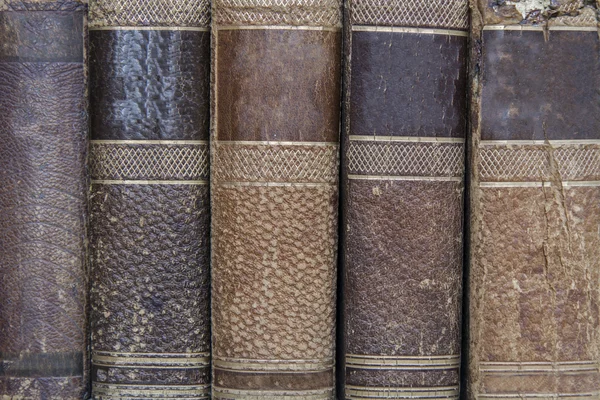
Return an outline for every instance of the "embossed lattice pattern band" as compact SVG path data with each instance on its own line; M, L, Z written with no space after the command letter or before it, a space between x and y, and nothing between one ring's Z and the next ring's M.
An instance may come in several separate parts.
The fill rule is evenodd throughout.
M90 155L90 166L92 179L99 180L207 180L209 173L209 149L207 144L136 144L92 143Z
M336 184L338 176L338 144L325 145L303 144L299 143L274 145L256 144L246 144L221 142L216 145L215 175L219 182L278 182L301 183L319 183Z
M341 0L215 0L214 17L215 22L221 25L303 25L337 27L341 25Z
M366 175L407 176L450 177L461 177L464 172L464 147L462 143L428 143L351 141L347 154L349 174Z
M109 26L161 26L184 27L208 27L210 22L210 0L90 0L90 6L89 23L91 28Z
M548 145L530 145L514 146L482 146L480 150L479 171L481 181L531 181L550 180L552 176L552 166L555 165L556 171L561 180L600 180L600 147L593 145L567 145L555 147Z
M351 16L352 24L363 25L373 25L446 28L457 29L468 29L468 0L351 0Z

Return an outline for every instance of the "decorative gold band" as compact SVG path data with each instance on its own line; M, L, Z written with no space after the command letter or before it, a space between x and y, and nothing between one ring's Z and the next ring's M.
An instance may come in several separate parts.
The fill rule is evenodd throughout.
M460 355L436 356L381 356L361 355L347 354L345 359L347 368L366 369L410 370L433 370L458 368L460 364Z
M272 399L287 400L329 400L333 398L333 388L330 388L318 390L276 390L241 390L222 388L214 385L212 394L214 399L220 399L261 400L272 398Z
M184 399L193 400L206 399L210 398L210 385L157 385L135 384L115 384L92 382L92 391L94 396L105 396L112 399L135 399L142 398L147 399L151 398L170 399Z
M507 374L514 374L515 372L536 373L561 372L600 372L600 363L596 361L566 361L564 362L483 362L479 363L479 368L482 373Z
M516 187L539 188L546 187L559 186L564 188L583 187L596 187L600 186L600 181L562 181L558 183L552 182L480 182L478 187L485 188L511 188Z
M336 32L342 29L339 27L316 26L302 25L224 25L222 26L217 26L216 29L220 31L235 30L300 30L321 31L325 31Z
M586 32L595 32L599 29L595 26L560 26L552 25L548 26L518 25L488 25L484 26L483 30L494 31L502 30L525 31L535 31L542 32L546 30L555 31L563 31Z
M426 399L435 400L448 399L457 400L459 395L459 386L433 387L379 387L363 386L347 385L345 389L346 399L396 399Z
M287 142L283 143L259 142L237 142L219 141L214 144L214 155L215 161L213 171L215 181L219 184L241 186L256 185L263 186L300 184L305 185L336 185L338 178L338 152L339 147L337 143L319 143Z
M165 369L174 368L179 369L208 367L210 364L210 353L181 353L177 354L167 353L121 353L97 351L92 351L92 364L96 366L127 368L158 368Z
M90 151L90 172L94 183L102 182L108 184L113 181L132 181L149 182L186 181L190 182L207 181L209 173L209 147L207 141L187 141L180 143L176 141L92 141Z
M600 395L600 391L591 391L593 392L571 393L529 393L507 394L479 394L477 397L478 400L510 400L514 399L523 400L527 399L536 400L596 400Z
M468 37L469 33L466 31L447 29L422 28L410 27L377 26L362 25L352 25L352 31L357 32L379 32L402 33L420 34L435 35L458 36L463 37Z
M351 140L347 151L348 171L351 176L399 177L416 179L418 177L426 177L436 180L454 178L462 179L464 172L464 145L451 139L451 141L431 141L431 138L421 141L414 140L408 141L392 140L394 141L370 140L362 138L358 140Z
M312 360L265 360L243 359L223 357L213 357L213 366L218 369L236 371L246 371L272 373L315 372L327 371L333 368L334 364L332 359Z
M107 26L105 27L93 27L89 28L89 31L116 31L120 30L125 31L186 31L207 32L211 30L207 27L189 27L167 26Z

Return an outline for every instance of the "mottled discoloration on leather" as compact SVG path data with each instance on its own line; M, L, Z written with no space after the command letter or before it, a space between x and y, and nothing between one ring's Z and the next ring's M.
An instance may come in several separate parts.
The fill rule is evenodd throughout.
M594 185L594 167L585 160L596 153L589 140L599 140L597 111L600 99L593 88L598 86L598 34L594 31L555 31L547 8L536 14L529 9L525 24L548 22L549 32L482 30L482 23L513 23L509 17L490 14L490 10L479 6L474 30L472 119L473 127L470 208L471 249L470 254L468 343L469 349L466 398L471 399L483 398L487 395L522 397L590 396L594 398L600 396L600 333L598 280L600 276L599 259L600 188ZM577 1L563 1L558 5L565 25L581 26L580 13L591 7ZM537 139L539 163L526 145L510 142L515 139L526 140ZM491 169L484 163L491 160L491 148L503 152L503 158L496 158L495 165L506 164ZM497 181L509 181L519 185L528 184L535 187L499 187ZM482 144L481 139L509 140L504 144ZM565 145L554 140L570 140Z
M86 11L87 9L88 0L0 0L0 11L64 11L68 12L79 11Z
M0 12L0 41L7 44L0 52L0 162L0 176L3 183L0 188L0 293L0 399L27 398L73 400L82 398L86 392L86 278L85 230L87 181L84 173L88 144L85 111L85 79L83 59L83 12L12 12ZM58 41L51 47L56 53L51 54L42 48L54 38Z
M208 138L209 111L209 78L210 34L206 32L155 30L110 30L90 32L91 110L91 125L94 139L143 140L196 140Z
M467 38L459 36L384 32L353 32L352 37L352 69L350 81L350 124L353 135L464 137L466 129L466 117L464 113L466 106L466 70L465 66Z
M598 32L550 31L547 39L542 31L500 31L483 31L483 53L481 133L481 140L523 140L596 139L600 130L600 62ZM540 69L547 70L547 73L540 73Z
M214 60L212 168L211 184L213 219L212 246L213 285L213 398L303 398L328 399L333 397L333 369L335 318L335 273L337 234L337 182L340 98L340 64L341 36L338 30L289 29L228 27L224 25L318 25L329 27L340 25L340 1L315 2L311 1L259 2L250 0L236 5L228 1L215 2L213 12L216 22L214 33L215 56Z
M482 23L486 25L499 24L507 24L514 25L518 24L529 25L545 24L557 26L597 26L596 8L592 1L580 0L509 0L505 1L491 0L471 0L473 8L477 10L477 18L481 18Z
M339 135L340 57L341 37L339 32L292 30L224 30L217 33L218 46L216 51L217 65L217 99L218 103L217 124L220 140L234 140L315 141L337 142ZM285 71L298 71L288 75Z

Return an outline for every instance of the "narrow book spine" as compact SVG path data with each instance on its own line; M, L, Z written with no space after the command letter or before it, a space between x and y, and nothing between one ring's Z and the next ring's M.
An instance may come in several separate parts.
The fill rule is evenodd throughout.
M94 399L136 398L187 399L207 399L210 393L209 258L209 109L210 43L209 21L210 5L208 0L149 1L135 0L98 0L90 5L90 98L92 135L90 168L92 177L90 247L92 266L91 314L92 318L92 389Z
M0 331L0 399L48 399L79 400L87 393L86 265L86 198L87 192L86 165L88 134L86 113L85 26L87 4L80 1L69 2L37 1L0 1L0 176Z
M537 2L509 2L493 7L484 1L474 2L473 57L473 129L471 166L471 250L470 254L468 399L572 399L600 397L600 324L599 320L600 278L600 156L600 52L596 7L587 1L558 1L547 7Z
M213 112L211 193L213 222L212 240L213 399L332 399L334 395L334 350L337 234L339 118L340 112L341 2L337 0L311 1L299 0L216 0L213 4Z
M345 399L458 399L460 352L464 151L466 129L468 0L433 1L429 0L393 0L386 2L371 0L348 0L345 55L346 65L344 91L345 114L342 145L342 249L341 256L343 276L342 388Z

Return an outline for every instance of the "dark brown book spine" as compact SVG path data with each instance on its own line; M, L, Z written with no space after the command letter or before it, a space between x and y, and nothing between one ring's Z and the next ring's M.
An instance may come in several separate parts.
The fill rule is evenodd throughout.
M462 244L464 153L467 113L467 74L468 0L433 1L429 0L348 0L345 54L346 67L344 88L345 112L342 145L342 296L343 308L341 360L341 385L345 399L458 399L461 331Z
M150 1L106 1L95 1L90 8L90 100L92 136L90 165L92 178L90 251L92 263L92 389L94 399L138 398L184 399L206 399L210 394L209 259L209 204L208 165L210 40L208 0Z
M86 197L87 193L86 164L88 137L86 110L85 31L86 3L77 1L68 2L37 1L0 1L0 348L0 399L44 399L79 400L87 393L86 264Z
M596 7L585 1L531 2L509 2L493 5L483 1L474 2L473 63L473 124L470 203L471 250L470 254L468 399L600 399L600 324L599 320L600 276L600 50Z
M213 224L212 243L213 399L332 399L334 395L334 360L338 185L338 152L340 109L341 1L335 0L314 1L309 0L215 0L213 8L213 114L211 187Z

